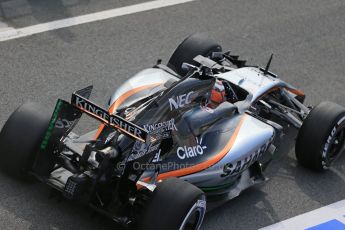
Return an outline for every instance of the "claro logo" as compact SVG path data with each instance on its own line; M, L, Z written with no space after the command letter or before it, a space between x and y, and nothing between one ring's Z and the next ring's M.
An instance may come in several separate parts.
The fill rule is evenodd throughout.
M181 159L197 157L199 155L203 155L204 151L207 147L202 145L202 139L200 139L200 141L197 139L196 138L197 144L196 146L188 147L186 146L182 147L178 147L177 150L177 156Z
M191 92L177 96L173 98L169 98L170 109L171 111L175 109L182 108L186 105L190 104L192 100L192 96L194 92L192 90Z

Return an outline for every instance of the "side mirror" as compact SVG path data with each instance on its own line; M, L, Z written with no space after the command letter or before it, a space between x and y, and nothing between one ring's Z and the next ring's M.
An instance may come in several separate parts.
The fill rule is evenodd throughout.
M221 52L212 52L211 57L212 60L214 60L218 61L223 59L224 57L223 53Z
M198 67L195 66L188 63L183 62L181 67L183 71L189 72L191 70L198 70Z

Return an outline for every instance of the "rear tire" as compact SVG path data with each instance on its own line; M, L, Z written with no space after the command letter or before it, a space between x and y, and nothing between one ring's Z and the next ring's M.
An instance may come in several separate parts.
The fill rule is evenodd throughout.
M213 40L209 38L206 34L200 33L195 33L186 38L177 48L172 55L167 65L181 76L187 75L187 71L182 69L182 64L185 62L194 65L198 65L198 63L195 63L193 60L196 56L201 55L206 57L210 56L214 52L222 52L222 47L217 43Z
M48 127L50 119L50 114L46 112L45 108L36 103L26 103L18 108L9 118L0 132L0 155L1 159L0 164L0 168L11 175L16 177L25 178L32 166L35 154L39 146Z
M295 150L297 159L300 164L305 167L313 170L320 171L328 169L334 160L344 151L345 141L345 109L341 106L331 102L322 102L311 111L300 129L297 137Z
M156 188L147 203L138 222L137 229L148 230L162 229L167 230L176 230L199 229L203 220L206 210L206 199L204 194L200 189L189 183L177 178L170 178L160 183L158 183Z

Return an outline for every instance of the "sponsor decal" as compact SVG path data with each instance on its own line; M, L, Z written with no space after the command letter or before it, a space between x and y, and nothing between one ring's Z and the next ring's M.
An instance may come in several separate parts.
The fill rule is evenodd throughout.
M204 200L198 200L196 205L197 207L206 208L206 201Z
M337 123L332 130L331 133L327 139L322 152L322 164L325 170L326 169L329 167L329 162L327 162L327 155L329 151L330 144L334 137L337 132L339 126L344 122L345 118L345 117L342 117Z
M59 129L68 128L70 128L73 124L74 123L66 119L64 119L58 118L58 119L55 124L55 127Z
M201 137L200 142L198 138L196 138L197 144L196 146L192 146L188 147L187 146L179 147L177 149L177 155L179 158L180 159L191 158L196 157L200 155L203 155L204 151L207 147L202 144L202 139Z
M154 133L150 133L148 136L148 142L152 144L153 145L160 141L161 140L171 138L172 134L171 135L171 131L164 131L166 132L158 133L159 132Z
M143 130L139 127L133 124L118 116L112 115L110 117L110 125L115 127L135 137L137 137L145 141L147 136L147 133L144 133Z
M325 158L326 158L327 153L329 148L330 143L336 133L337 129L337 126L335 126L332 130L330 135L327 139L326 143L324 147L322 157Z
M191 92L184 94L171 98L169 98L169 102L170 108L171 111L177 109L182 108L191 103L192 101L192 96L194 93L194 91L191 91Z
M224 173L224 174L220 175L223 177L231 175L231 176L236 175L243 171L249 167L256 161L257 161L260 156L266 151L273 139L271 138L268 142L255 151L255 152L248 156L242 159L237 161L236 163L231 163L225 164L223 169Z
M153 145L155 144L150 144L150 146L148 150L148 152L150 152L157 151L160 146L160 143L157 144Z
M162 160L160 158L161 150L160 148L159 150L156 154L153 160L151 161L154 163L156 163Z
M131 161L139 158L145 155L148 149L148 145L145 143L139 142L141 141L136 141L134 144L131 154L128 159L128 161Z
M110 115L108 111L98 106L87 99L80 96L76 94L72 94L72 98L71 103L79 109L93 117L115 128L120 130L129 135L143 142L145 142L147 137L147 131L142 128L132 123L117 115Z
M172 130L177 131L177 127L176 127L174 118L173 118L168 121L161 122L153 124L149 124L143 125L143 127L149 134L149 139L151 143L154 143L160 140L170 138L171 136L171 132Z
M113 132L109 134L106 139L104 143L105 144L106 144L112 140L115 136L116 132Z
M158 150L160 146L160 143L153 145L155 144L148 144L138 141L137 140L134 144L131 154L128 158L128 161L132 161L137 159L147 154ZM156 153L155 158L157 155ZM160 150L159 151L160 153ZM159 159L159 156L158 157Z
M148 124L143 126L143 127L147 132L152 133L155 131L159 130L159 132L169 131L173 130L177 131L174 118L171 119L171 120L158 123L152 124Z
M159 149L160 145L160 144L159 140L171 137L171 135L169 131L174 130L178 131L175 125L175 119L173 118L169 120L153 124L148 124L143 126L144 128L149 134L150 143L148 144L137 141L134 144L131 154L128 159L130 161L137 159L145 155L146 154L154 152L158 150L154 159L156 159L158 153L158 158L159 160L159 155L161 150Z
M73 104L80 109L106 122L109 121L110 116L107 110L103 109L86 99L78 95L74 94L73 93L72 100L72 104Z

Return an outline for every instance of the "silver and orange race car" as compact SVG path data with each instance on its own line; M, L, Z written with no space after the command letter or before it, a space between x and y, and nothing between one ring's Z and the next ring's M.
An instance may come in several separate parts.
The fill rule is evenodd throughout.
M345 134L345 108L330 102L324 102L314 107L304 106L305 93L280 79L269 70L272 56L265 67L247 65L246 61L228 52L223 52L221 46L205 35L197 33L188 37L179 45L166 66L159 61L154 67L143 70L126 81L110 98L108 108L103 108L89 100L92 87L87 87L72 94L71 101L58 100L53 114L44 112L44 108L36 103L28 103L21 106L13 113L4 126L0 134L1 169L13 176L22 177L33 176L62 194L65 198L87 202L93 209L124 225L137 229L199 229L205 216L206 203L220 196L232 199L249 187L267 180L264 174L288 126L298 129L295 150L299 164L312 170L326 170L344 150ZM72 131L83 114L100 121L101 127L83 135L78 135Z

